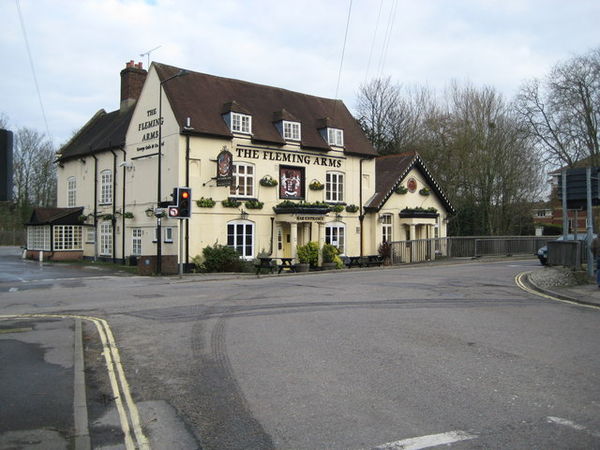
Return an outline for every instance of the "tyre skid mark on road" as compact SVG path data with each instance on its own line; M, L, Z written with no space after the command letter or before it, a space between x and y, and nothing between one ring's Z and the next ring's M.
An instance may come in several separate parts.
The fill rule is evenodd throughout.
M150 450L149 442L143 432L137 407L131 396L130 389L121 363L120 354L110 327L106 320L90 316L86 316L63 314L21 314L17 315L0 315L0 319L9 320L15 320L36 318L47 319L78 319L87 321L94 324L101 338L106 365L115 403L119 416L124 437L124 442L127 450L133 450L137 449ZM134 436L130 433L132 428ZM126 409L123 401L124 396Z

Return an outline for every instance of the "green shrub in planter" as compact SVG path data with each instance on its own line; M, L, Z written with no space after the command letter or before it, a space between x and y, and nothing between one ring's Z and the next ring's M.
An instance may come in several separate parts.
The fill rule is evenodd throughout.
M310 242L305 245L297 246L297 254L299 262L305 264L309 264L313 267L316 267L318 263L319 247L317 242Z
M236 250L230 247L218 244L214 244L213 246L208 246L203 249L201 259L197 257L192 260L196 263L197 260L200 264L199 270L203 272L240 272L242 266L242 262L239 255Z

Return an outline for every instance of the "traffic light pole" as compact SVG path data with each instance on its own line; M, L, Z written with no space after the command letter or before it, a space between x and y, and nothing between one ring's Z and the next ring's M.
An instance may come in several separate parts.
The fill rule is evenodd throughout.
M184 224L184 220L179 220L180 224L179 231L179 278L181 279L183 276L183 238Z

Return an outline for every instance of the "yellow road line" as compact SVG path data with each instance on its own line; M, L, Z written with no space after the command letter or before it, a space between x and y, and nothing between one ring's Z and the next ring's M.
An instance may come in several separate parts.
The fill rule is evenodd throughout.
M522 272L515 276L515 282L518 287L525 291L534 295L556 301L573 305L595 309L600 309L600 307L595 305L582 304L582 303L571 301L540 292L530 288L526 286L523 280L528 275L532 272Z
M130 390L123 369L118 348L111 330L106 320L90 316L50 314L22 314L18 315L0 315L0 320L42 318L65 318L87 320L95 325L101 339L103 348L103 355L105 359L109 378L124 437L124 442L127 450L133 450L137 449L150 450L149 442L143 432L137 407L131 396ZM122 400L121 391L125 400L127 412ZM131 433L132 427L135 437L135 443Z

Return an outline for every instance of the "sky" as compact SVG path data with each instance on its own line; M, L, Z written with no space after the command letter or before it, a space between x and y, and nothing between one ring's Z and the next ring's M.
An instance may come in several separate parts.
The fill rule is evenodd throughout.
M3 68L0 86L0 111L13 131L25 126L48 134L57 147L64 143L100 109L111 111L119 108L120 72L129 60L141 61L147 67L148 55L139 56L151 49L150 60L209 74L259 83L329 98L341 98L353 112L360 86L375 77L386 77L405 86L425 85L440 92L452 81L494 87L508 99L514 96L523 82L535 78L544 78L555 64L600 46L597 22L600 15L600 0L300 0L0 0L0 14L3 24L0 34L0 53Z

